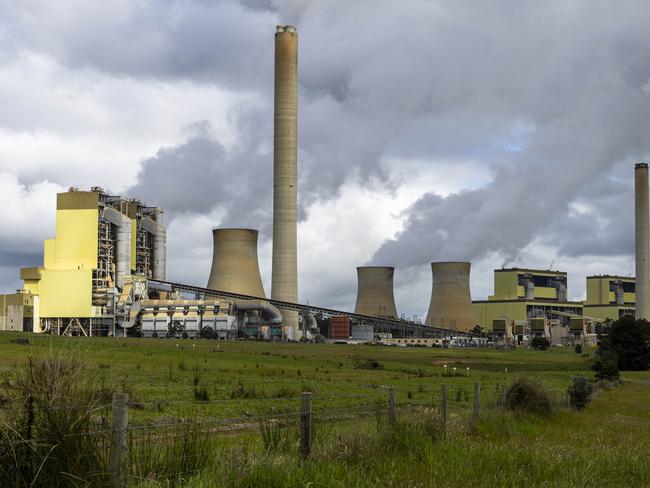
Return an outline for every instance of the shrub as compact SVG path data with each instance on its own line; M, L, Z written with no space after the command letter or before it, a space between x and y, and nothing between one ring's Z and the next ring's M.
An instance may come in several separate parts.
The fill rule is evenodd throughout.
M577 410L583 410L591 400L591 396L593 392L593 386L585 376L574 376L567 392L569 396L570 405Z
M383 370L385 368L384 367L381 363L376 360L372 359L366 359L366 360L355 365L355 369L379 370Z
M537 350L546 350L550 347L550 343L549 340L544 337L538 336L537 336L532 339L531 343L531 347Z
M575 345L574 349L575 353L580 354L582 354L583 351L582 344L579 344L579 343Z
M600 380L617 381L620 377L617 361L611 357L603 356L599 354L596 357L594 362L591 367L591 368L595 373L596 378Z
M514 381L506 390L506 407L511 410L543 415L550 413L552 409L550 396L543 386L533 380L525 378L521 378Z
M197 401L207 402L210 400L208 391L207 390L205 386L195 386L193 392L194 390L194 399Z

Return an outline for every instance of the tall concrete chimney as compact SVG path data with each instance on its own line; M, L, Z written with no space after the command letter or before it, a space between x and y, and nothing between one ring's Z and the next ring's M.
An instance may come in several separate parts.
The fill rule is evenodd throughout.
M274 106L274 173L273 218L272 287L272 299L293 302L297 302L297 88L297 59L298 35L294 26L277 26L275 37L275 83ZM283 325L290 338L298 329L299 320L297 311L282 310Z
M426 320L426 325L441 327L461 331L468 331L474 328L477 323L472 306L469 281L471 262L432 262L431 266L432 270L432 291L430 305Z
M636 296L635 315L636 319L650 319L650 255L649 214L648 185L648 164L644 163L635 164L635 254L636 276Z
M257 249L258 231L253 229L213 229L213 259L207 287L211 289L260 297L265 297L259 269Z
M357 267L358 285L358 289L355 309L355 313L374 316L397 318L397 313L394 300L393 285L394 267L371 266Z

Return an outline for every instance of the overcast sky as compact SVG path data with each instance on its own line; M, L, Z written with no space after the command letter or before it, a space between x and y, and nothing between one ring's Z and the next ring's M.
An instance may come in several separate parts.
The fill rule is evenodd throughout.
M42 240L54 236L55 194L71 186L101 186L111 193L135 196L167 210L169 279L202 285L208 281L212 226L258 227L261 231L260 264L266 290L270 292L271 258L273 40L276 24L295 24L299 33L299 300L347 310L354 306L357 266L369 263L394 266L398 313L425 316L430 294L431 260L472 260L472 295L479 300L492 293L492 270L502 266L551 267L569 272L569 296L583 298L586 274L633 274L633 165L648 158L650 151L650 11L646 0L448 1L414 0L200 0L0 1L0 290L7 292L20 286L18 267L42 263Z

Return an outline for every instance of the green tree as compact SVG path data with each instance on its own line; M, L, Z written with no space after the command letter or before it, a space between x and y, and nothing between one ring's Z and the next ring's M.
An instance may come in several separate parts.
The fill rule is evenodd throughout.
M645 320L636 320L629 316L624 316L618 320L602 326L598 332L599 346L597 353L600 358L596 359L604 364L610 361L615 361L619 370L650 370L650 324Z

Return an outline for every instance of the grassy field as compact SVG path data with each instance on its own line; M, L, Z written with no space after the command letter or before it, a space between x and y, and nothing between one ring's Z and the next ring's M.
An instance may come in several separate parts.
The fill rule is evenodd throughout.
M190 417L215 420L297 410L301 391L312 391L315 412L326 412L361 404L386 403L386 385L395 387L401 408L398 426L389 430L384 420L369 416L316 423L314 452L305 464L299 461L295 431L287 434L280 448L268 449L257 432L211 436L211 453L196 474L183 473L182 480L158 477L154 483L132 476L132 486L239 486L650 486L650 373L623 373L624 385L599 392L585 412L576 412L562 406L562 398L573 375L593 376L588 368L593 351L578 354L568 347L541 352L521 349L506 351L459 349L451 350L365 346L100 338L66 338L6 333L0 336L0 376L9 378L23 367L29 357L65 349L84 363L84 375L109 391L127 391L131 397L130 422L135 426ZM557 407L549 418L515 414L496 408L497 389L521 376L536 378L550 391ZM437 427L436 408L442 383L449 387L449 427L444 437ZM470 421L474 382L481 382L483 413L477 422ZM205 389L208 401L195 401L196 388ZM13 343L18 337L29 337L29 345Z

